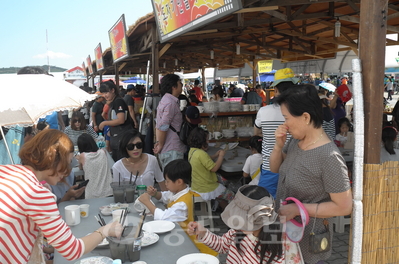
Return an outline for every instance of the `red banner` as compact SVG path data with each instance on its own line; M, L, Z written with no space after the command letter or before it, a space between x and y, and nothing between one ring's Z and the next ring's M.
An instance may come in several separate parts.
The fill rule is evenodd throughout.
M86 60L88 65L89 73L90 75L93 74L92 62L91 61L90 55L89 55Z
M102 52L101 43L99 43L97 47L96 47L94 51L95 51L95 55L97 71L102 70L104 67L103 63Z
M126 34L126 31L124 15L121 16L121 17L116 23L109 31L109 35L112 52L113 59L114 63L120 60L129 56L128 41Z
M84 74L84 76L87 76L86 67L85 68L85 64L83 61L82 66L82 67Z

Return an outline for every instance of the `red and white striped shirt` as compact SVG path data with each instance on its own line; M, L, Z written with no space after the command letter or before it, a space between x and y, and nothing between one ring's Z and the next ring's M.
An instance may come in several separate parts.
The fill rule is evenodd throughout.
M55 195L41 185L32 171L21 165L8 165L4 166L0 166L0 263L26 263L29 259L40 228L48 241L61 255L69 260L73 260L82 256L85 249L83 241L74 237L70 229L62 219L59 213Z
M253 236L248 235L244 237L240 244L240 250L238 250L235 244L236 230L231 229L221 237L208 231L207 231L201 241L208 246L214 250L220 253L228 253L226 261L226 264L258 264L260 256L260 246L258 249L256 254L254 250L257 242L257 238ZM275 257L271 264L279 264L284 263L284 257L280 258ZM262 263L266 263L269 259L271 253L266 252Z

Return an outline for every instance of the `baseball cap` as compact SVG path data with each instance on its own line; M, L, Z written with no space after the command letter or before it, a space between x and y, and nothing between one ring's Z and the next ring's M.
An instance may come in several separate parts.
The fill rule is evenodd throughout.
M273 87L278 85L281 82L293 82L291 83L296 84L299 82L299 78L296 78L295 79L293 70L289 68L285 68L276 71L274 77L274 81L271 86Z
M129 84L126 89L128 91L130 91L136 88L135 87L133 84Z
M198 124L202 122L198 108L194 106L191 106L187 107L185 114L190 120L191 123L194 124Z

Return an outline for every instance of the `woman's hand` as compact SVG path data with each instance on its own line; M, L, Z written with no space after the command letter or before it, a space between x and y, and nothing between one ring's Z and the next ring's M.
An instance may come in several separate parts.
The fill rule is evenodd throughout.
M105 122L107 121L104 121L100 123L98 127L99 130L103 130L105 125L106 125Z
M281 149L283 148L287 138L288 128L285 124L285 123L279 126L278 127L275 132L275 137L276 141L275 145L279 148Z
M205 228L197 222L190 222L187 226L187 231L189 235L196 235L200 238L202 238L205 234L207 229Z
M291 203L293 204L282 205L279 210L278 212L279 214L281 224L289 221L298 215L300 215L300 213L298 207L295 203Z
M72 198L76 198L80 197L83 193L86 187L83 187L77 190L74 189L77 188L79 184L76 184L70 188L69 189L65 195L66 195L71 198L69 200Z
M120 238L123 230L123 226L118 222L113 222L108 224L101 228L98 230L101 232L107 237L115 237Z

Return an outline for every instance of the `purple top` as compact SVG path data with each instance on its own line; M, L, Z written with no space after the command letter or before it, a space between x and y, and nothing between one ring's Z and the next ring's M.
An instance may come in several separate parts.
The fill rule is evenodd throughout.
M171 126L177 131L179 132L181 127L182 121L182 115L180 111L179 102L178 98L168 93L166 93L162 98L158 105L157 110L156 128L162 131L166 131L167 132L164 145L161 151L163 153L173 150L183 153L185 152L185 145L181 141L177 133L171 130L170 127Z

